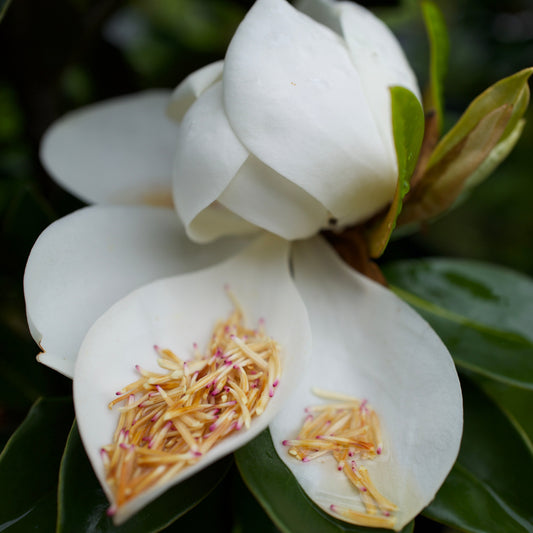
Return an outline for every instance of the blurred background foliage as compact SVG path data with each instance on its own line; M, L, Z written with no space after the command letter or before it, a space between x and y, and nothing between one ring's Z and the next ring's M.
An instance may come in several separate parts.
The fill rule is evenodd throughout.
M83 205L53 183L38 162L39 140L50 123L68 110L99 100L152 87L173 87L191 71L222 57L236 26L253 2L249 0L51 0L44 2L28 0L0 1L0 58L0 219L2 256L0 278L0 446L6 441L38 396L70 395L70 381L35 363L37 348L27 332L22 287L23 268L34 240L49 223ZM531 152L533 148L533 126L530 122L512 156L462 205L418 234L392 243L382 260L419 256L447 256L481 259L533 274L531 239L533 235ZM476 95L499 79L533 64L533 0L449 0L440 2L448 24L451 41L451 60L445 87L446 123L451 125ZM422 85L427 78L428 47L416 0L363 2L383 16L399 37ZM525 116L531 121L531 111Z

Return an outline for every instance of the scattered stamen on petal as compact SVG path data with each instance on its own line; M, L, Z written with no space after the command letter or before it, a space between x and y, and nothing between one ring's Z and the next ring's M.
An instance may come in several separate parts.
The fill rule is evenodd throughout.
M371 481L366 468L357 464L355 460L346 461L356 456L364 460L372 460L382 453L381 431L378 416L365 399L361 401L357 399L343 394L316 389L312 389L316 395L336 403L328 403L305 408L306 417L296 439L283 440L282 444L289 447L288 454L305 463L330 453L337 463L337 470L343 472L357 491L358 497L364 506L365 512L333 504L330 506L330 510L347 522L363 526L391 528L395 528L395 518L390 514L398 508L383 496Z
M114 494L113 514L123 505L146 490L167 482L186 468L198 462L203 455L219 442L235 432L250 427L252 418L262 413L279 382L281 371L278 345L265 335L262 324L255 330L245 327L242 309L228 286L226 290L235 307L226 321L219 321L215 327L205 354L200 354L197 343L193 344L194 358L186 363L170 350L154 345L160 367L168 372L160 374L142 369L139 365L134 366L141 378L116 393L118 397L110 402L109 407L121 402L126 402L119 409L120 415L112 444L102 448L101 454L106 473L106 479Z

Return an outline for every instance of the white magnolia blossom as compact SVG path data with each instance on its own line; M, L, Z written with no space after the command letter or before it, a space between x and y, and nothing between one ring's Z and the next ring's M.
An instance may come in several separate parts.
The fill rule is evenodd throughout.
M154 91L101 103L68 115L50 128L42 144L42 159L52 175L71 192L95 204L52 223L38 239L28 261L24 280L29 328L42 350L39 361L74 379L74 398L79 430L91 463L112 503L99 452L111 439L118 415L106 407L115 390L135 379L135 364L157 371L154 343L188 355L194 342L206 342L215 320L224 316L231 306L222 288L228 282L240 301L250 324L264 317L268 331L282 345L283 373L274 399L248 430L240 430L162 487L145 492L122 508L114 518L120 523L171 486L242 445L269 425L277 450L311 499L330 514L329 503L351 498L335 473L321 464L302 464L290 458L280 442L296 433L313 386L369 399L381 417L388 452L369 469L385 496L399 505L397 528L404 526L432 500L457 457L462 429L461 391L451 356L427 323L392 293L347 268L320 237L311 237L333 217L344 223L365 219L387 204L395 190L396 168L390 125L389 85L402 85L416 92L416 82L394 38L382 23L358 5L317 0L302 1L301 8L319 22L294 9L283 0L258 0L238 29L225 60L194 73L173 92ZM173 176L174 201L183 224L171 208L113 204L162 200L170 190ZM233 233L210 244L196 244L188 240L206 241ZM165 108L180 125L165 119Z
M384 24L365 9L352 3L317 0L301 2L301 9L318 18L318 22L281 0L260 0L254 5L234 35L224 61L215 63L190 75L174 92L169 110L170 117L182 120L174 168L174 202L190 238L204 243L224 234L251 231L254 224L288 239L307 238L333 221L339 226L361 222L386 206L394 194L397 178L397 165L393 139L389 87L401 85L418 95L417 82L394 36Z

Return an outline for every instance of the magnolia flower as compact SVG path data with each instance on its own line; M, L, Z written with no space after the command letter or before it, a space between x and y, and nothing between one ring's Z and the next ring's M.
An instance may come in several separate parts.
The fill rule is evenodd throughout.
M394 194L397 178L397 166L392 131L389 87L400 85L419 95L416 80L396 40L385 25L362 7L346 2L336 4L330 1L302 1L300 7L326 25L316 23L284 2L272 0L257 2L235 34L224 60L194 73L174 92L169 112L172 117L184 120L180 129L173 184L175 205L190 237L203 243L224 234L251 231L250 223L289 239L306 238L332 223L342 226L365 220L387 205Z
M316 21L281 0L258 0L237 30L224 61L192 74L173 93L154 91L101 103L68 115L50 128L42 144L42 158L50 173L71 192L95 204L54 222L38 239L29 258L25 276L26 309L32 334L42 349L39 361L74 379L74 398L79 429L91 463L112 503L115 496L107 485L99 449L110 441L118 416L106 407L114 391L135 379L135 364L157 372L153 345L167 346L186 359L195 342L206 343L212 324L230 309L223 287L228 283L240 301L250 325L263 318L269 333L282 345L282 375L277 392L263 414L201 457L196 464L123 505L114 517L119 524L171 486L247 442L269 425L276 449L312 501L337 518L331 504L353 500L353 493L327 461L310 465L291 459L281 442L296 435L313 386L368 399L380 415L384 432L384 454L368 468L384 495L398 505L396 528L404 526L431 501L456 459L462 428L461 392L451 355L425 321L392 293L346 267L317 233L333 217L342 225L366 219L391 201L397 173L390 122L389 85L402 85L416 92L416 82L394 37L383 24L357 5L315 0L300 4ZM171 208L116 204L164 200L170 188L173 162L173 192L179 219ZM169 115L182 123L173 123L164 116L167 103ZM207 241L231 234L207 245L188 240Z

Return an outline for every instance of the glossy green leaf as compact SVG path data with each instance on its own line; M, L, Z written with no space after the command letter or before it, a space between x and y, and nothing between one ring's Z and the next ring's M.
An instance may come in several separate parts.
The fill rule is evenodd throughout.
M250 532L257 533L279 533L278 529L271 520L246 486L238 473L233 480L232 501L233 513L235 518L232 533L246 533Z
M160 531L192 508L207 496L225 476L231 464L231 458L225 458L171 489L120 526L114 526L111 520L106 514L108 502L94 474L83 447L76 425L74 425L69 436L61 466L58 498L59 502L58 525L57 533L77 533L81 531L85 533L148 533Z
M387 213L369 229L368 238L371 257L379 257L383 252L395 227L398 216L402 208L403 199L409 190L409 182L416 165L422 142L424 131L424 113L416 96L408 90L402 87L394 87L390 88L391 98L393 130L398 167L398 179L394 197Z
M10 533L36 531L47 533L55 530L57 508L56 499L59 467L64 446L74 416L71 398L65 399L41 399L36 402L23 422L5 446L0 458L0 531L6 531Z
M236 462L244 481L271 519L282 532L287 533L338 533L343 532L372 533L383 533L388 530L355 526L335 519L325 513L311 502L300 487L292 474L278 456L273 445L270 434L267 429L252 441L235 453ZM401 533L409 533L413 531L413 521L403 529Z
M470 376L498 406L521 437L525 444L533 455L533 418L532 414L533 398L533 390L516 387L505 383L476 375Z
M479 533L483 532L504 531L508 533L521 533L533 531L533 507L531 503L531 481L533 474L533 455L508 420L492 401L469 382L463 380L464 412L464 431L461 449L457 462L449 476L432 503L423 513L427 516L464 531Z
M468 261L434 259L401 262L392 265L385 271L389 281L399 287L398 292L420 312L437 331L450 350L460 371L473 379L498 406L528 450L533 454L533 418L530 413L533 402L533 332L531 328L531 315L533 308L533 282L529 278L504 268Z
M502 140L512 132L527 108L529 97L528 79L533 72L533 67L521 71L499 81L490 87L473 100L465 112L451 130L444 136L435 149L430 159L429 168L446 156L448 152L465 138L479 123L482 119L495 110L506 105L513 106L512 116L502 136Z
M385 275L395 291L425 317L447 345L458 367L478 376L523 389L533 390L533 330L530 325L533 312L533 282L527 277L503 268L470 261L442 259L428 259L399 262L391 265L385 269Z
M443 112L443 86L448 64L449 50L449 42L448 35L444 18L438 7L433 2L425 1L421 3L422 11L430 46L430 74L429 87L424 99L424 106L426 111L432 111L436 114L437 132L441 132Z

